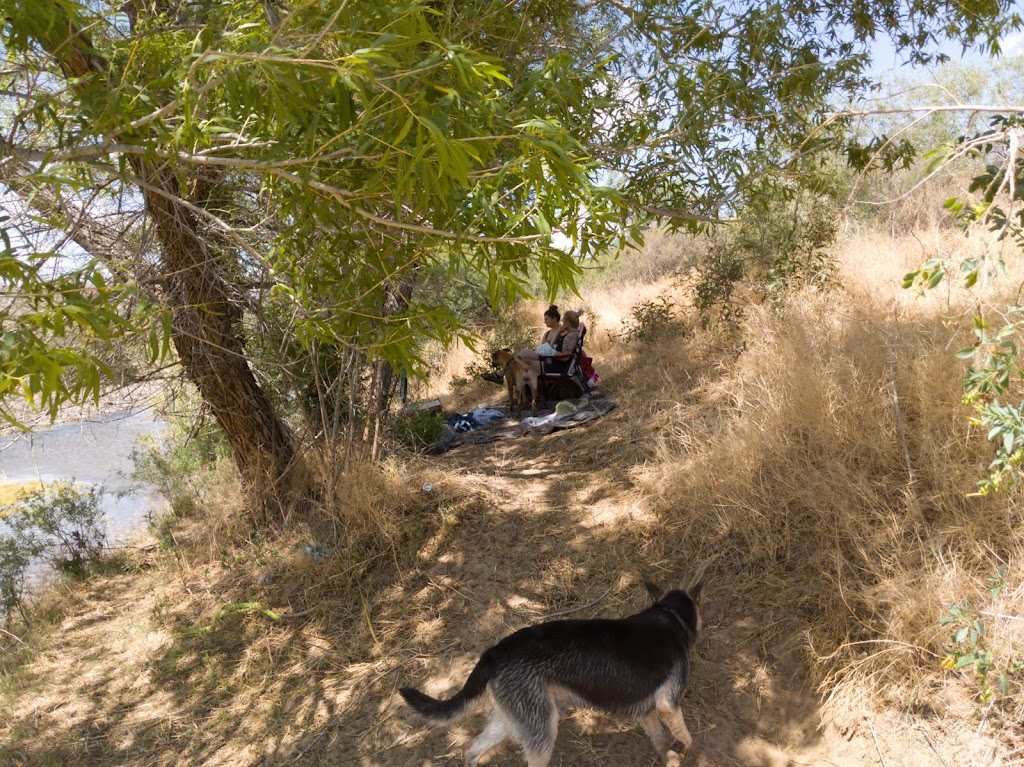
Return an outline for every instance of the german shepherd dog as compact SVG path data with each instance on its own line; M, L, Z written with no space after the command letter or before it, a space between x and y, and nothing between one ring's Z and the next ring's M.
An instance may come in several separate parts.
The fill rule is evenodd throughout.
M521 417L523 403L526 398L527 386L531 395L531 415L536 416L537 401L539 394L539 387L538 374L521 360L506 347L493 352L491 356L492 364L502 369L509 399L509 411L515 406L517 418Z
M701 628L700 606L702 582L687 591L673 590L658 598L660 592L649 586L654 604L640 613L621 619L560 620L542 623L511 634L483 653L461 690L448 700L437 700L411 687L398 691L410 706L431 721L445 722L465 714L489 688L494 705L483 731L466 747L465 767L475 767L486 754L509 738L522 745L529 767L546 767L554 748L560 716L567 707L582 707L615 713L638 721L668 767L679 766L693 743L678 703L690 670L689 652ZM677 739L682 746L681 754L669 749Z

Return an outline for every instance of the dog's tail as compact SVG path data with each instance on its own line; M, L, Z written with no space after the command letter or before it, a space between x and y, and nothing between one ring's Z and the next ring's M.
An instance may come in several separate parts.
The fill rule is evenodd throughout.
M474 701L483 694L494 670L494 664L488 652L480 658L461 690L448 700L439 700L431 697L414 688L403 688L398 691L409 705L426 718L437 721L448 721L459 717L464 714Z

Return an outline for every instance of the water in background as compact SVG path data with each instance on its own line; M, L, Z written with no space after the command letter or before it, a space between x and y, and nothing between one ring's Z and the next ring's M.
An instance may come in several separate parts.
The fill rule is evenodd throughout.
M150 512L163 509L163 501L151 487L142 486L129 477L133 468L130 456L139 436L148 436L158 442L167 425L147 410L133 411L129 410L96 417L87 421L78 421L31 433L0 435L0 483L45 482L74 479L75 483L104 485L103 503L109 545L123 544L147 526Z

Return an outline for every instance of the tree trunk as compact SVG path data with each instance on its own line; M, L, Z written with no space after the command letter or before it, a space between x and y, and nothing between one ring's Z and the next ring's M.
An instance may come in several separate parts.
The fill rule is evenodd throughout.
M273 522L273 507L286 488L280 484L290 473L295 457L292 440L251 370L235 328L242 312L231 299L216 256L199 234L194 213L177 202L178 181L172 169L139 160L135 170L152 190L144 188L146 208L154 223L161 246L162 267L172 314L172 340L185 372L227 436L244 485L264 512L264 522ZM259 489L271 488L269 495Z
M235 328L241 313L231 297L216 255L201 236L194 213L182 200L178 178L172 167L136 157L131 164L141 184L147 211L153 221L161 246L162 270L172 316L171 337L187 377L194 384L228 438L245 489L259 512L258 523L273 524L281 519L280 499L288 494L287 482L296 456L292 440L251 371ZM91 76L104 77L108 64L94 52L88 36L58 7L54 15L61 22L43 25L35 32L38 42L53 58L72 84Z

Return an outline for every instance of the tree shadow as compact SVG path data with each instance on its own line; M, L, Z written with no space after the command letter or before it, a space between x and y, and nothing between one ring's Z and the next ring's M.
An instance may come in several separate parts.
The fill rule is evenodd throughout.
M699 574L705 579L705 629L695 649L693 675L681 706L695 743L685 765L787 765L822 746L820 700L812 689L801 639L809 621L769 576L770 568L748 558L747 541L733 530L686 548L672 523L636 500L634 471L644 458L642 419L621 407L582 429L459 448L432 461L438 505L407 524L424 526L423 541L409 560L398 555L355 576L338 574L338 596L307 621L276 623L251 613L226 617L213 632L172 634L166 643L149 649L144 663L119 663L116 653L78 682L71 702L49 701L57 714L48 718L55 746L21 735L12 754L26 763L154 764L177 756L183 764L225 761L241 765L303 764L418 767L461 764L461 748L482 726L480 714L448 727L426 725L402 703L396 689L411 685L443 697L457 691L482 651L516 629L550 617L622 617L643 608L648 601L641 580L648 576L667 586L686 585ZM655 752L639 728L607 716L575 711L562 723L552 765L656 765ZM92 598L109 606L70 624L64 652L80 652L79 634L106 626L117 609L135 610L140 622L152 611L123 605L138 594L115 580ZM211 604L251 599L251 590L218 583L200 613L209 619ZM195 629L198 615L187 603L163 625ZM508 748L491 762L499 767L523 763L518 753ZM31 713L21 710L12 726L32 731ZM117 646L116 637L105 646L94 642L83 656L94 656ZM760 471L784 473L785 465L762 460ZM29 682L45 685L46 665ZM906 419L915 418L911 403L904 402ZM139 674L137 686L125 674ZM828 456L813 456L827 467Z
M395 691L402 686L416 686L435 696L448 697L460 688L480 653L505 635L557 613L562 617L621 617L642 609L649 603L641 578L652 576L668 586L684 585L707 564L663 542L652 548L650 538L658 535L658 523L625 514L595 526L590 507L600 502L629 508L627 470L613 467L601 472L575 465L574 457L584 437L567 432L546 437L542 456L529 443L480 447L475 457L450 458L448 466L497 480L497 500L469 523L458 526L445 544L393 589L384 612L399 611L407 628L388 649L398 670L368 694L360 724L372 723L370 733L339 723L336 751L321 756L325 763L375 765L461 764L461 747L483 727L481 714L448 726L429 726L407 708ZM686 764L786 764L784 750L812 748L820 741L818 699L808 692L799 657L774 646L770 607L747 606L739 615L729 586L715 585L713 566L707 577L705 630L696 649L693 675L682 708L696 742ZM657 764L655 751L638 726L589 712L574 712L562 723L551 765L614 764ZM515 748L506 748L490 762L497 766L523 764ZM537 493L500 498L502 490L523 490L525 486L539 488Z

